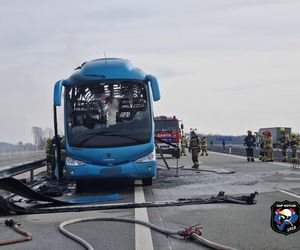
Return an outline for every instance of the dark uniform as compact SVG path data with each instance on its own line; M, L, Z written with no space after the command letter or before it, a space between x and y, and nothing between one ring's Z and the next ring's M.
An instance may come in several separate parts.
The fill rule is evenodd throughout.
M190 148L192 156L193 166L191 167L195 168L199 168L199 160L198 160L200 149L200 142L199 138L194 131L193 133L192 131L190 138Z
M249 163L250 161L254 162L254 159L253 152L256 142L256 140L254 136L253 136L251 131L248 131L248 135L246 136L244 140L244 145L246 146L246 150L247 160Z
M223 150L224 153L226 150L226 141L224 139L222 142Z

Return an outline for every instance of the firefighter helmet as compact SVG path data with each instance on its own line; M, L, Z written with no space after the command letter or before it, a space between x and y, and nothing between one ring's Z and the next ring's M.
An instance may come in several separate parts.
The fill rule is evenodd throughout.
M291 132L290 135L291 137L295 137L295 133L293 132Z
M284 133L285 132L285 128L281 127L280 130L281 133Z
M271 136L271 132L268 130L266 130L264 134L267 136Z

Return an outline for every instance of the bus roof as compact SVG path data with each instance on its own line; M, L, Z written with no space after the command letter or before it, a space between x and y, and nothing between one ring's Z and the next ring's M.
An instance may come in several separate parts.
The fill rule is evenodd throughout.
M64 85L70 85L78 81L98 80L121 79L141 80L145 80L146 75L141 69L134 67L128 59L114 58L102 58L83 63L83 64L75 69L76 70L68 79L64 81Z

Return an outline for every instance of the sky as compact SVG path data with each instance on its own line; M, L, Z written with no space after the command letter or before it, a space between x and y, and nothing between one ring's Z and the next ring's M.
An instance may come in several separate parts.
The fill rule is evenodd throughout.
M201 133L243 135L249 128L255 131L262 127L270 127L281 126L292 127L295 132L300 132L300 113L299 108L300 84L300 0L166 0L88 1L26 0L1 0L0 19L1 90L0 95L0 141L13 143L33 141L31 126L53 127L52 104L54 83L58 80L68 78L77 66L86 61L103 57L105 52L107 57L129 58L133 65L158 78L162 99L154 104L155 115L176 116L184 122L186 131L194 127Z

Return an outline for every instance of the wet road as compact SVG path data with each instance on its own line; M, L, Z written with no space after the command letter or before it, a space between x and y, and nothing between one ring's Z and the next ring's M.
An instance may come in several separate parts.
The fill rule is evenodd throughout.
M148 219L152 223L169 229L178 230L180 225L192 225L199 222L203 227L203 236L213 241L240 249L298 249L300 244L300 232L286 236L274 232L270 226L270 207L276 201L293 200L300 202L300 169L292 169L290 165L281 163L262 163L258 162L250 163L246 162L244 157L209 152L209 156L201 158L201 169L212 170L223 172L235 170L236 174L219 174L208 172L196 172L192 170L179 170L179 177L176 177L176 169L166 170L161 166L152 187L146 187L142 188L138 185L109 186L89 191L94 194L104 194L118 192L121 198L120 202L140 201L144 196L147 201L159 201L183 198L189 198L207 195L215 195L220 191L224 191L228 194L236 195L249 194L255 191L259 192L256 205L217 204L203 205L196 205L181 207L167 207L163 208L135 209L56 214L15 216L14 219L22 223L23 228L33 233L33 241L7 246L4 249L84 249L58 232L58 224L64 220L82 217L101 216L116 216L124 218L139 218L144 220ZM68 226L68 229L88 241L97 249L207 249L192 242L185 240L167 237L148 230L142 230L134 225L112 222L89 222ZM0 218L0 239L4 239L16 237L15 233L2 225L4 218ZM191 160L189 156L179 160L178 165L183 166L187 169L191 167ZM167 159L171 167L176 167L176 159ZM158 160L162 166L162 161Z

